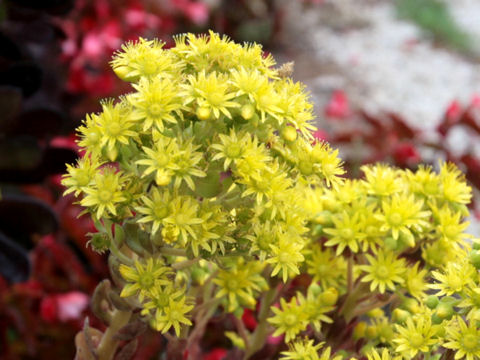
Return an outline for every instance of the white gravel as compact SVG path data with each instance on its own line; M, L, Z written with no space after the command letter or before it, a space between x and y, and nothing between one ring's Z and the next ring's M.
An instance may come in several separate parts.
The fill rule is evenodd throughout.
M307 83L319 103L325 102L325 95L335 88L340 87L344 89L353 103L374 113L386 110L398 112L405 117L410 124L423 129L431 129L437 125L445 109L452 100L457 99L464 103L468 102L474 93L480 93L480 66L456 54L440 48L436 48L423 36L418 28L413 24L397 19L392 2L359 0L326 0L327 5L312 6L307 9L303 8L295 1L290 2L286 29L288 33L286 41L295 41L300 52L297 56L311 57L312 64L334 64L339 70L333 73L316 73L310 69L306 79L299 78ZM457 0L449 2L452 12L470 32L477 35L480 43L480 0Z

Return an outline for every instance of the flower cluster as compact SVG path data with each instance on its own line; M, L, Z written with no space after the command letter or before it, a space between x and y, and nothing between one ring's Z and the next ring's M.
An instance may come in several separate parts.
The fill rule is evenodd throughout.
M113 304L120 310L111 313L110 328L130 317L163 333L172 332L186 341L189 357L200 358L197 345L211 318L226 312L233 323L225 325L225 336L248 357L263 349L269 334L282 338L288 346L270 355L290 359L403 359L455 352L455 358L480 358L479 329L480 290L477 269L480 265L480 250L472 250L465 232L471 191L457 167L443 162L437 170L423 166L414 171L405 171L380 164L361 167L364 176L357 180L345 179L341 160L328 144L313 140L312 107L304 87L288 78L288 66L274 68L274 59L255 44L240 45L210 31L209 36L181 35L175 38L176 46L166 51L162 42L141 39L124 45L111 62L114 71L122 80L131 83L132 91L116 100L103 101L102 112L88 115L79 130L79 144L85 155L63 178L67 193L74 193L96 223L97 231L90 245L109 249L112 275L120 291ZM254 325L247 329L242 319L246 309L255 315Z
M327 185L341 185L343 171L337 153L324 143L311 144L312 106L303 86L289 79L276 68L272 56L264 56L261 47L255 44L238 45L212 32L207 36L182 35L175 38L176 46L166 51L162 42L142 39L125 45L113 58L112 67L120 78L131 83L134 91L117 99L102 102L102 112L88 115L79 130L79 145L86 155L74 166L69 166L63 181L68 193L73 192L98 224L97 228L109 239L110 250L121 260L120 273L125 283L121 295L134 300L154 327L165 332L172 326L180 334L180 324L191 324L185 316L194 302L201 303L207 299L194 298L195 289L184 280L198 268L198 260L208 261L202 267L209 275L215 287L215 296L229 312L241 312L245 307L254 308L259 294L268 289L269 277L275 277L285 282L299 274L304 258L303 251L309 243L307 214L297 201L305 189L322 189ZM232 256L241 256L241 261L232 261ZM312 314L314 320L321 314Z

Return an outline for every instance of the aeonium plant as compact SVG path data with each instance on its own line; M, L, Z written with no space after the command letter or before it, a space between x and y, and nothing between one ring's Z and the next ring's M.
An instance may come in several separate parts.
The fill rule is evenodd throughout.
M86 326L76 339L77 359L123 359L134 356L138 337L148 325L167 340L163 356L169 359L201 359L212 349L222 348L227 359L415 359L472 359L480 357L480 282L477 269L480 265L480 253L465 234L471 192L459 170L450 164L440 164L438 171L422 166L416 172L399 170L382 164L363 167L364 179L347 181L337 151L313 138L312 106L303 85L290 80L288 66L274 68L275 62L256 44L239 45L210 31L208 36L182 35L175 38L176 47L164 51L162 42L141 40L124 45L111 62L114 72L132 85L132 92L114 100L104 100L101 113L88 115L77 133L84 154L62 179L68 193L73 193L95 221L97 232L91 235L90 245L99 252L110 251L109 262L113 282L106 280L98 286L92 300L92 309L108 326L104 332Z

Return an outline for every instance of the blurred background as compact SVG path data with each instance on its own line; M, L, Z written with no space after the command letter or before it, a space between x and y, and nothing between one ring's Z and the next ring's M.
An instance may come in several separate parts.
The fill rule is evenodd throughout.
M0 5L0 359L70 359L75 355L73 337L82 327L85 317L99 327L89 309L89 300L97 283L108 276L106 256L94 253L87 247L88 233L95 229L87 217L78 217L81 211L72 197L62 197L61 175L65 170L65 163L73 163L77 156L74 132L87 112L100 111L99 100L128 92L128 85L117 80L109 66L112 54L126 41L144 37L161 39L172 47L172 34L185 32L204 33L209 29L226 34L238 42L258 42L281 63L295 61L294 80L306 82L318 114L316 136L339 148L350 176L359 176L359 165L379 161L414 169L421 163L436 165L439 159L453 161L465 172L477 196L480 177L480 0L441 1L437 0L47 0L2 0ZM148 332L142 339L135 359L156 359L164 344L161 337ZM205 350L204 360L223 359L225 349L233 345L212 342ZM474 224L479 213L474 202L471 206Z

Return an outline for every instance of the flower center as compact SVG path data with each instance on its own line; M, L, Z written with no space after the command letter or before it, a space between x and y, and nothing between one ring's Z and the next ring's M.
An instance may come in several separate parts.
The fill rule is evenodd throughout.
M461 290L462 286L462 281L460 277L456 275L451 274L448 278L447 285L453 290L457 291Z
M479 348L479 341L478 337L472 334L467 334L463 336L462 343L463 346L466 350L473 351Z
M299 168L302 174L305 175L311 175L313 172L313 164L309 161L301 161L299 164Z
M90 178L86 173L82 172L79 172L76 177L77 185L81 187L84 186L88 185L89 181L90 183Z
M156 307L162 309L168 305L169 298L168 297L166 294L161 294L161 295L155 298L155 303Z
M211 93L208 98L208 102L212 105L217 107L221 105L223 101L223 97L222 94L218 93Z
M157 67L154 61L150 60L151 61L146 61L143 65L143 70L145 74L150 75L156 72L157 68Z
M445 227L444 233L447 238L454 238L458 233L456 228L457 227L453 225L449 225Z
M117 122L112 122L108 124L107 128L108 134L114 137L118 135L121 131L122 130L120 124Z
M100 190L98 193L98 200L99 198L100 202L105 203L109 202L112 198L112 192L108 190Z
M378 278L381 279L387 279L389 275L389 273L388 268L384 265L378 265L376 268L375 272Z
M169 157L165 154L159 153L161 154L157 154L156 161L156 163L157 167L161 168L165 167L168 163L169 161Z
M227 287L230 291L234 291L238 290L238 285L239 285L237 280L232 278L233 279L229 279L226 285L227 285Z
M342 228L340 233L343 238L347 239L351 239L353 237L354 233L352 229L348 228L344 228L343 230Z
M412 347L417 349L421 347L424 343L424 339L422 335L417 333L416 334L412 334L410 337L410 343Z
M151 116L155 116L153 117L160 115L162 112L162 107L158 104L154 103L156 104L151 104L148 109L149 112Z
M164 219L168 214L168 210L166 206L162 205L158 205L154 207L153 212L157 220L158 219Z
M241 148L239 144L233 143L231 144L229 144L225 149L225 154L226 154L228 158L234 159L239 157L241 154Z
M397 226L401 224L402 222L402 215L397 212L395 212L391 214L389 218L391 224L395 226Z
M287 326L291 326L295 324L296 320L296 316L293 314L289 314L285 316L284 321Z
M173 321L177 321L181 319L181 313L178 311L174 310L170 312L170 319L175 320Z
M290 255L287 253L281 253L279 256L279 262L281 263L285 263L289 262L290 258Z
M143 273L139 278L138 282L141 288L144 289L150 289L154 284L155 280L151 273Z

